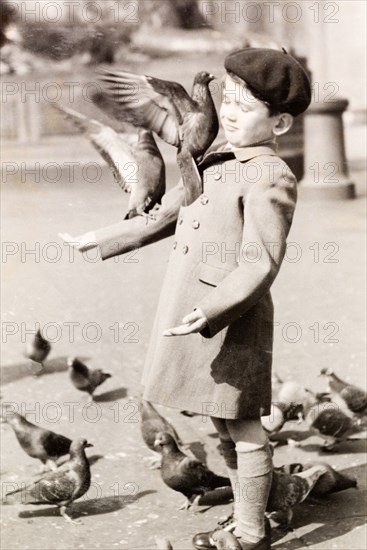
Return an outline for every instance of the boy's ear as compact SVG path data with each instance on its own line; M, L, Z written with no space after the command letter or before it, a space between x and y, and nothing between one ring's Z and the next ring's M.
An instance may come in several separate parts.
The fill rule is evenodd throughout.
M293 123L294 118L291 114L287 113L282 113L276 118L276 122L274 125L273 129L273 133L275 136L279 136L286 133L291 127Z

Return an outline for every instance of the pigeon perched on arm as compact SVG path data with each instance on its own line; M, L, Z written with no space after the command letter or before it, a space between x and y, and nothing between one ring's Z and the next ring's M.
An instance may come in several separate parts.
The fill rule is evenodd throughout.
M157 436L161 432L169 433L180 446L182 443L175 429L156 409L150 402L142 399L141 402L141 432L144 441L150 450L157 454L154 444ZM151 459L149 465L151 469L161 468L162 455L158 453L158 456Z
M38 329L33 339L29 344L26 349L25 356L35 362L40 363L41 367L40 374L44 369L44 362L48 356L51 350L51 343L47 339L42 336L40 329Z
M317 465L305 471L299 472L291 475L282 473L274 469L271 487L266 510L272 514L275 512L281 512L286 514L286 526L289 527L293 516L293 507L305 500L318 480L327 470L324 465Z
M103 91L108 97L119 105L121 114L119 118L139 127L143 127L154 132L166 142L178 148L177 161L180 168L185 188L185 205L191 204L202 193L202 183L195 161L200 159L215 138L219 129L218 119L214 103L209 90L209 84L215 77L207 72L202 71L195 75L191 97L180 84L144 75L139 75L126 71L119 71L113 72L106 70L101 76L104 87Z
M67 363L69 368L70 378L73 384L78 390L86 392L90 395L90 400L93 400L93 395L96 388L102 384L106 380L112 376L111 374L104 372L100 369L91 369L89 368L77 358L73 359L69 358Z
M56 461L63 456L69 454L70 446L72 441L68 438L54 432L35 425L28 421L21 415L15 412L4 409L1 414L1 420L10 425L13 430L20 445L23 449L30 457L39 459L42 463L41 473L47 465L52 471L57 469Z
M208 492L221 487L230 487L230 482L229 478L216 475L197 459L190 458L179 449L177 443L172 435L166 432L162 432L157 434L154 445L155 449L159 451L162 455L161 475L164 482L167 486L174 490L182 493L188 499L180 509L188 509L194 503L198 503L201 496Z
M89 464L84 451L85 447L90 446L85 439L78 439L73 441L70 447L70 460L68 469L64 469L49 473L44 476L33 484L11 492L7 493L5 497L5 503L13 504L14 503L43 505L46 504L54 504L58 506L61 514L66 521L73 523L81 523L77 520L73 520L67 515L66 510L67 506L87 492L90 486L91 478Z
M327 376L328 380L329 388L333 402L340 403L338 397L342 399L343 403L352 414L357 416L362 417L367 415L367 392L357 386L347 383L342 380L329 368L323 368L320 372L320 376Z
M160 201L165 192L165 163L151 132L141 128L136 135L118 133L111 127L89 118L82 114L68 107L54 104L57 108L73 121L76 126L83 131L108 165L113 173L115 180L124 191L131 193L128 209L125 220L149 212Z

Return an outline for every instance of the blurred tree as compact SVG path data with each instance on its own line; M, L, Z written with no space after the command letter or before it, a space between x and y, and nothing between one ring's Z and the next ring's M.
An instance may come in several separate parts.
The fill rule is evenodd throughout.
M15 8L4 0L0 0L0 48L7 42L6 30L9 24L16 21L16 12Z
M197 0L148 0L139 0L139 18L141 23L155 28L170 27L175 27L189 29L201 28L206 26L203 18L198 6Z

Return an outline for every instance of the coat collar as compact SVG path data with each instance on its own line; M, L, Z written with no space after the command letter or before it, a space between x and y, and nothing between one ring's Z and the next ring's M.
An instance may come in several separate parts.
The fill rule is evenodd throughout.
M223 162L227 160L235 159L235 158L241 162L245 162L261 155L271 155L273 156L277 154L276 149L278 145L273 140L261 143L252 146L240 148L233 148L229 143L223 143L217 146L214 150L208 151L199 165L199 169L203 170L212 164L218 162Z

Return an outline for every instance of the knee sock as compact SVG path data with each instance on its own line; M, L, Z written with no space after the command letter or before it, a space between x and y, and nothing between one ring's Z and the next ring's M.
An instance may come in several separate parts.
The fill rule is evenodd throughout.
M223 457L227 467L228 476L230 480L233 491L234 497L239 483L237 465L237 456L236 447L235 443L231 440L227 440L220 437L221 448ZM234 517L237 521L237 510L235 498L234 499Z
M254 449L248 446L243 442L237 442L236 448L238 463L238 485L234 493L237 524L236 528L234 532L236 536L241 538L244 542L255 543L262 539L265 535L264 520L264 516L272 479L272 457L268 442Z

